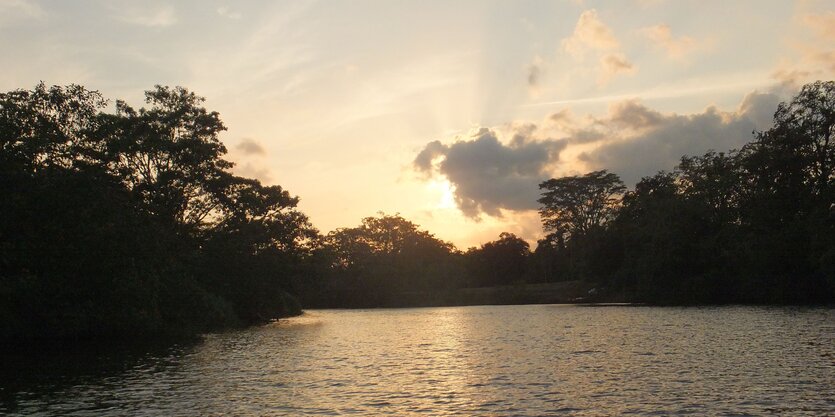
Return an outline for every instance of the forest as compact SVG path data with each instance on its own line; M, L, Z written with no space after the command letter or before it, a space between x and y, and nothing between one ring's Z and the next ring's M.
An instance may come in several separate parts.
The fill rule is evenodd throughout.
M219 135L225 128L218 113L203 108L203 99L187 89L158 86L146 93L146 107L136 108L76 85L33 88L0 93L0 289L0 340L111 338L193 334L226 327L246 325L300 313L302 307L367 307L435 304L439 297L454 305L461 290L475 288L517 288L546 283L580 282L595 290L587 301L623 301L653 304L688 305L741 303L760 304L825 304L835 302L835 137L835 81L817 82L804 86L793 99L778 106L771 129L752 133L752 140L740 149L710 152L699 156L683 156L675 169L646 177L629 190L616 174L604 170L542 181L540 211L545 235L532 251L525 239L503 232L496 240L462 251L397 214L366 217L359 225L321 234L297 207L299 199L281 187L234 175Z

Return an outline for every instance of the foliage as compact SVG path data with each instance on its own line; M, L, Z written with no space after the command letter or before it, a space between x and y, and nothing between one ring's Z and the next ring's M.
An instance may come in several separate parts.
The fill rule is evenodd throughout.
M527 242L513 234L501 233L498 240L485 243L479 248L472 248L465 253L468 276L470 280L469 284L474 287L502 285L525 282L527 278L528 265L530 254L530 247Z
M835 81L807 84L791 102L779 104L772 129L757 133L753 141L738 151L720 152L710 151L701 156L684 156L675 171L644 178L630 191L623 193L616 176L606 182L615 188L601 186L593 180L604 176L600 171L581 177L569 177L545 181L541 212L546 230L555 232L536 249L550 270L560 267L559 275L590 280L632 295L634 300L659 303L795 303L828 302L835 300L835 280L833 264L835 249L835 204L833 182L833 156L835 152ZM561 236L572 237L566 243Z
M226 150L217 136L225 129L217 113L202 108L203 99L182 88L157 87L145 94L149 108L135 109L117 100L114 113L106 112L108 102L99 94L79 86L50 87L40 84L30 91L20 90L0 94L0 217L0 323L4 339L46 337L83 338L144 334L187 333L235 323L249 323L299 311L286 292L318 233L295 207L299 200L278 186L265 186L252 179L237 177L227 171L233 165L222 158Z
M329 297L348 305L396 305L398 294L405 292L439 290L455 287L460 277L458 254L451 244L438 239L428 232L419 230L417 225L398 215L386 215L381 213L379 217L366 217L358 227L338 229L323 237L320 248L316 252L317 262L325 266L318 268L325 281L319 289L322 293L308 294L308 300L314 304L327 304L323 299Z
M582 176L571 176L548 180L541 183L539 187L543 191L542 196L538 201L542 206L540 213L546 232L554 233L560 242L575 237L587 234L594 229L602 226L613 217L619 200L619 195L626 189L617 175L603 170L591 172Z

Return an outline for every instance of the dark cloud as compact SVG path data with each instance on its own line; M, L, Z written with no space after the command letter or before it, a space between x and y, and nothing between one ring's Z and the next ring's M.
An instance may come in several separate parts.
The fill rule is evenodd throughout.
M635 72L635 66L621 53L603 55L600 60L600 67L598 79L598 85L605 85L618 74L625 74Z
M413 163L416 169L423 172L430 172L432 167L432 161L439 156L445 155L448 150L447 146L436 140L427 144L422 151L418 154Z
M663 169L673 169L683 155L699 155L709 150L725 151L739 148L753 139L752 131L767 129L780 98L772 94L753 93L746 96L738 112L722 113L712 106L701 113L690 115L662 115L636 103L616 108L609 120L614 124L627 122L634 127L650 127L637 135L608 142L596 149L581 156L581 160L588 163L593 169L607 169L618 174L627 184L633 184L643 177Z
M539 64L533 63L535 64L530 65L528 69L528 73L527 80L529 86L534 87L539 85L542 73L542 70Z
M649 108L637 101L626 101L614 104L606 117L575 119L566 110L549 116L541 127L531 123L514 125L509 140L503 144L492 130L484 128L471 136L450 144L434 141L427 144L413 161L414 168L421 173L443 176L454 185L457 205L467 216L476 217L481 214L500 216L500 209L521 211L539 208L536 201L539 197L538 184L558 172L575 169L571 166L558 166L561 152L568 146L588 146L592 149L576 157L588 170L605 169L620 175L626 183L632 185L642 177L675 167L683 155L700 155L709 150L724 151L740 147L753 139L753 131L769 128L780 97L775 94L757 92L746 95L737 111L723 112L711 107L700 113L686 115L664 114ZM567 135L558 139L534 140L534 136L541 137L555 127Z
M654 127L660 124L665 117L660 112L647 108L635 100L628 100L615 104L612 109L609 122L613 124L617 127L625 127L637 130Z
M745 96L740 106L738 113L747 118L754 124L754 128L760 131L765 130L771 127L773 121L774 115L781 100L778 95L769 93L752 92ZM788 95L794 95L795 91L790 91Z
M437 172L447 178L455 188L455 198L458 206L466 216L475 217L482 213L500 217L500 209L515 210L537 209L538 184L549 177L545 167L558 160L560 151L565 148L567 142L563 140L535 140L531 136L536 126L528 124L517 128L510 143L506 145L499 141L494 131L484 128L469 137L446 146L437 141L428 143L414 160L414 166L419 172L432 173L434 169L431 162L434 158L444 157L437 167Z
M568 108L562 110L549 115L547 119L559 126L571 126L573 123L573 116Z
M266 154L266 150L258 143L252 139L248 138L244 138L235 148L239 151L245 154L250 155L262 155Z

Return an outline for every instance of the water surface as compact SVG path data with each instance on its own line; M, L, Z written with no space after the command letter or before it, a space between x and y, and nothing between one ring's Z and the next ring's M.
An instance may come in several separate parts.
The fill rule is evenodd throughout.
M272 325L206 336L203 342L127 352L66 353L35 358L6 356L0 380L0 412L12 415L339 415L476 415L493 416L694 414L699 415L835 415L835 310L745 307L688 308L551 306L543 305L364 310L320 310Z

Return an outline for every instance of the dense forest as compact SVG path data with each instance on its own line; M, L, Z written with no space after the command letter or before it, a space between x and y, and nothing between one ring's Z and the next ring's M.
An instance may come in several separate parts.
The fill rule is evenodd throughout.
M835 302L835 188L832 181L835 159L835 81L807 84L792 101L778 105L770 130L752 133L752 141L741 149L683 157L675 170L643 178L629 191L616 174L604 171L547 180L541 183L540 213L546 235L531 253L526 241L506 232L496 240L463 252L418 230L417 226L396 215L365 219L360 227L331 232L316 251L320 268L307 276L309 292L303 295L307 304L333 307L430 304L460 304L466 294L450 292L454 288L498 286L515 287L526 284L578 281L587 283L592 294L582 294L585 301L625 301L658 304L721 304L728 303L799 304ZM500 290L496 302L526 302L543 286L535 286L521 298L503 297ZM410 298L416 291L424 294L416 302ZM494 299L478 298L476 302L490 302Z
M540 211L546 235L532 251L525 240L506 232L479 247L461 251L398 215L368 217L358 226L321 235L296 207L298 199L282 188L232 174L219 135L225 128L218 114L202 108L203 99L182 88L157 87L146 93L146 107L136 109L121 101L110 103L98 93L79 86L33 88L0 94L0 300L0 339L128 337L199 332L221 327L250 324L300 312L301 306L356 307L412 305L457 304L461 289L535 287L541 283L582 282L595 289L590 300L680 304L729 303L830 303L835 301L835 137L835 81L807 84L793 100L778 106L772 129L755 133L742 149L683 157L675 170L643 178L631 191L615 174L603 171L542 181Z
M300 312L300 305L285 291L318 233L295 207L298 200L279 186L265 186L254 180L231 175L218 134L225 129L218 114L202 108L202 98L184 89L159 87L146 93L147 108L136 109L118 100L113 107L98 93L76 86L46 88L43 84L30 91L20 90L0 95L0 249L0 335L6 339L110 337L191 333L222 326L248 323Z

